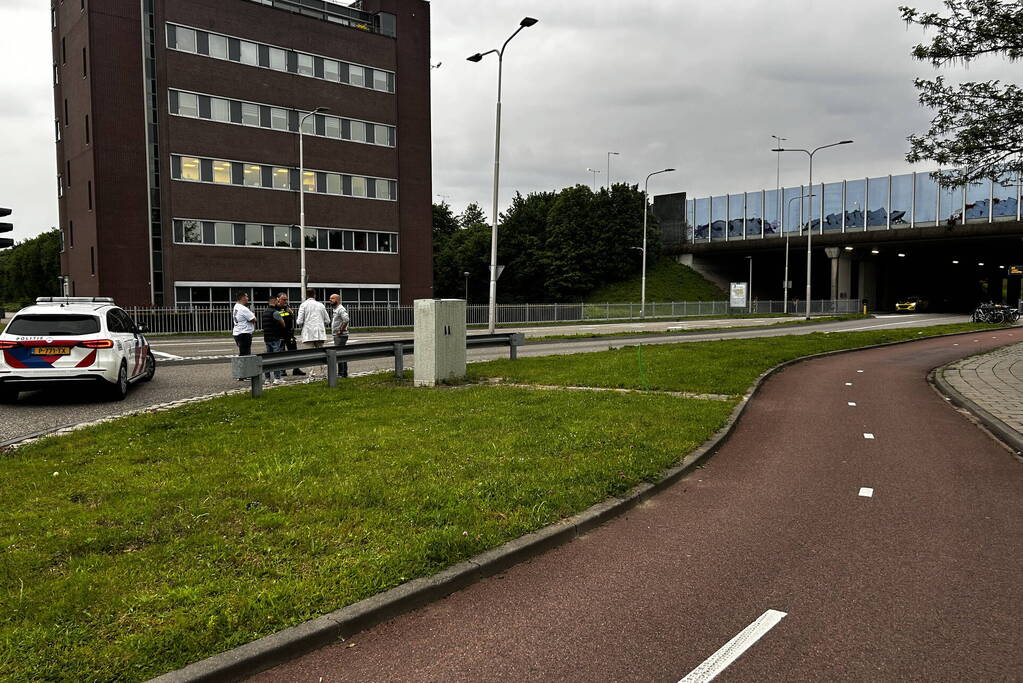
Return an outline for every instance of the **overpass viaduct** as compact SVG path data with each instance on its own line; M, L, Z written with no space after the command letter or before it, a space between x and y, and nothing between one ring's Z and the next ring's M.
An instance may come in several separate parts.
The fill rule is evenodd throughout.
M873 310L892 310L896 300L913 294L930 300L932 310L969 311L980 301L994 300L1018 305L1023 257L1020 185L988 182L958 190L941 189L928 172L816 184L811 194L805 186L690 199L683 193L654 197L654 212L659 218L664 250L719 284L747 280L751 257L753 268L753 296L761 300L782 299L786 242L789 248L789 299L805 297L807 231L812 230L812 289L814 298L866 299Z

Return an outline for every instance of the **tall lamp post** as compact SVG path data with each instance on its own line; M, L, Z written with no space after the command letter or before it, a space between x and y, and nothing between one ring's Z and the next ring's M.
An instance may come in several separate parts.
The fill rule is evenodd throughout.
M318 107L300 118L298 127L299 139L299 168L300 216L300 296L303 300L306 295L307 283L305 234L304 176L304 122L311 116L330 111L325 107Z
M807 270L806 293L806 311L805 318L809 321L811 309L810 301L811 293L811 253L812 231L812 202L811 209L808 213L810 220L808 220L807 241ZM808 190L811 194L813 189L812 174L813 155L820 150L840 145L851 144L853 140L844 140L838 142L818 147L812 150L800 149L788 149L779 147L770 151L779 152L802 152L807 154L809 158L809 177Z
M662 170L650 173L646 177L644 185L643 206L643 230L642 253L641 301L641 306L640 317L645 318L646 267L647 265L647 218L648 211L647 207L648 187L649 181L652 176L664 173L676 171L674 168L667 168Z
M610 162L610 156L615 155L619 155L619 153L614 151L608 151L607 154L607 173L606 177L608 190L610 191L611 187Z
M595 193L595 183L596 175L600 173L600 171L595 169L589 168L585 169L593 174L592 185L591 183L591 188Z
M468 284L470 273L468 270L463 273L465 280L465 295L466 303L468 303Z
M782 222L783 217L782 210L782 198L780 188L780 164L781 152L776 153L777 160L776 167L776 208L778 215L778 220L784 234L784 226ZM787 313L788 273L788 237L786 234L786 248L785 277L783 289L783 311ZM775 135L770 135L776 142L776 148L780 148L783 142L788 139ZM761 232L763 238L766 235L763 225Z
M501 123L501 102L503 55L508 43L524 28L535 25L539 20L529 17L524 17L520 22L519 28L505 41L500 50L493 49L483 53L476 53L466 59L472 62L479 62L488 54L497 54L499 62L498 77L498 85L496 110L495 148L493 191L492 235L488 316L489 320L488 329L491 334L495 332L496 314L497 256L498 193L499 183L500 151Z
M784 271L783 294L783 313L787 314L787 295L789 287L789 235L784 229L783 223L782 228L785 235L785 262ZM807 198L811 198L815 196L813 193L790 198L787 203L786 214L791 211L791 206L793 201L800 200Z

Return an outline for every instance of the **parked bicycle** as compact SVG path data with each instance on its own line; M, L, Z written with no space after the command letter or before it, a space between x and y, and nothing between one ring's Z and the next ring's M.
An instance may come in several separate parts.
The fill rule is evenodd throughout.
M1014 324L1020 319L1020 311L1010 306L989 302L987 303L978 305L973 314L971 321L995 324Z

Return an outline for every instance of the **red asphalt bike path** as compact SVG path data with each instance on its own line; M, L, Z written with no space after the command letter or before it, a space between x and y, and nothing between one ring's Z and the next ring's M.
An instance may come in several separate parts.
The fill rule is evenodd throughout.
M787 615L714 680L723 681L970 681L1021 680L1023 672L1023 463L940 397L926 381L927 371L962 357L1023 339L1023 331L1002 331L947 337L820 358L796 364L771 376L752 399L730 438L712 458L658 495L585 536L419 610L252 678L261 681L679 681L767 610L779 610ZM872 498L858 495L862 486L874 489Z

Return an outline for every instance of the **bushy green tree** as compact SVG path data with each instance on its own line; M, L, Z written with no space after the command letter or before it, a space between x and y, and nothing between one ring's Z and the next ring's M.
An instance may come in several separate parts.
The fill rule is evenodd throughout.
M22 241L11 248L0 251L0 303L21 304L33 301L35 297L60 294L59 288L60 264L60 230L53 229L34 238Z
M936 178L946 186L958 187L985 178L1013 181L1023 173L1023 89L1014 84L1004 84L999 80L950 84L940 75L934 79L915 79L920 103L937 111L926 134L909 136L910 149L905 158L911 162L930 160L953 170ZM930 43L917 45L912 53L915 58L939 67L955 64L968 64L985 55L1001 55L1013 63L1023 57L1023 3L1019 0L943 0L947 13L927 12L904 6L899 8L905 22L936 31Z
M550 209L559 194L555 192L536 192L524 197L517 192L507 212L502 215L499 229L498 252L498 263L505 266L498 284L498 296L502 303L539 303L551 300L546 288L547 272L543 256L547 237L547 222Z

